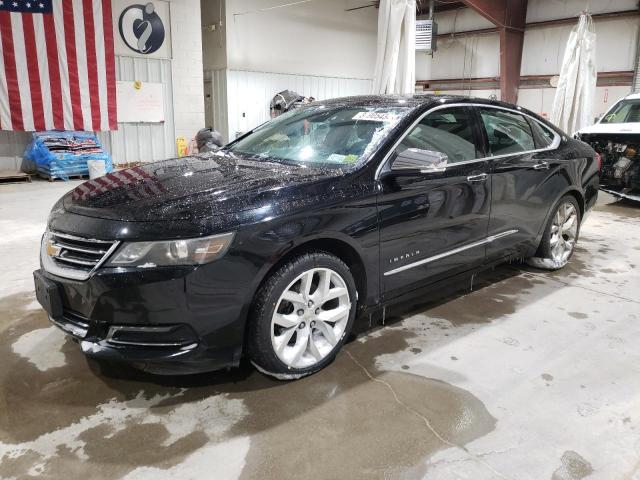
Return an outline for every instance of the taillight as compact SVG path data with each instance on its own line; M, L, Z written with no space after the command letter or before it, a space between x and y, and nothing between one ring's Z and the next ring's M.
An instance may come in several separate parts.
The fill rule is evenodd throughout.
M595 158L595 159L597 163L598 171L601 172L602 166L602 159L601 155L597 152L596 151Z

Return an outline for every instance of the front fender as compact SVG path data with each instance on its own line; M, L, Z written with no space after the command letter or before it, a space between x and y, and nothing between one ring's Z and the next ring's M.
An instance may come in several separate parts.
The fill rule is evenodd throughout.
M236 234L237 254L249 259L253 272L251 283L247 288L248 296L245 300L242 314L246 317L249 313L253 298L263 282L283 262L308 245L314 248L323 248L323 241L335 247L336 243L344 245L356 255L360 262L365 275L367 298L363 298L363 303L372 303L379 295L379 239L375 195L370 198L360 199L346 204L270 220L240 231ZM334 253L333 248L325 248Z

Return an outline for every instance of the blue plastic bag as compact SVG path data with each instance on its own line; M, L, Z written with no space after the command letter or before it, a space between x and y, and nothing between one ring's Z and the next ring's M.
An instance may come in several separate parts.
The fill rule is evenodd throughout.
M45 131L33 133L32 140L25 150L24 157L26 161L35 165L37 171L47 177L68 180L70 176L88 175L87 160L104 160L106 173L113 171L113 164L110 155L102 150L102 147L95 133L78 131Z

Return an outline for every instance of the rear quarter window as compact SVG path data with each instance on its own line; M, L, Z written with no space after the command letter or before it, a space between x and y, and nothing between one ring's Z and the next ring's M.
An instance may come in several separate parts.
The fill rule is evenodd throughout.
M547 148L552 145L555 138L556 134L547 127L543 125L539 122L533 119L529 119L529 123L534 134L536 146L538 148Z

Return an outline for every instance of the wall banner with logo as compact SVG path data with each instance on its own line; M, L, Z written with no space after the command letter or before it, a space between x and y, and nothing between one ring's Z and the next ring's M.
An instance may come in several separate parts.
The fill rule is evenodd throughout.
M115 53L117 55L151 58L171 58L170 19L170 13L169 2L162 0L142 1L130 0L112 0L112 7L114 27L113 31L114 35Z

